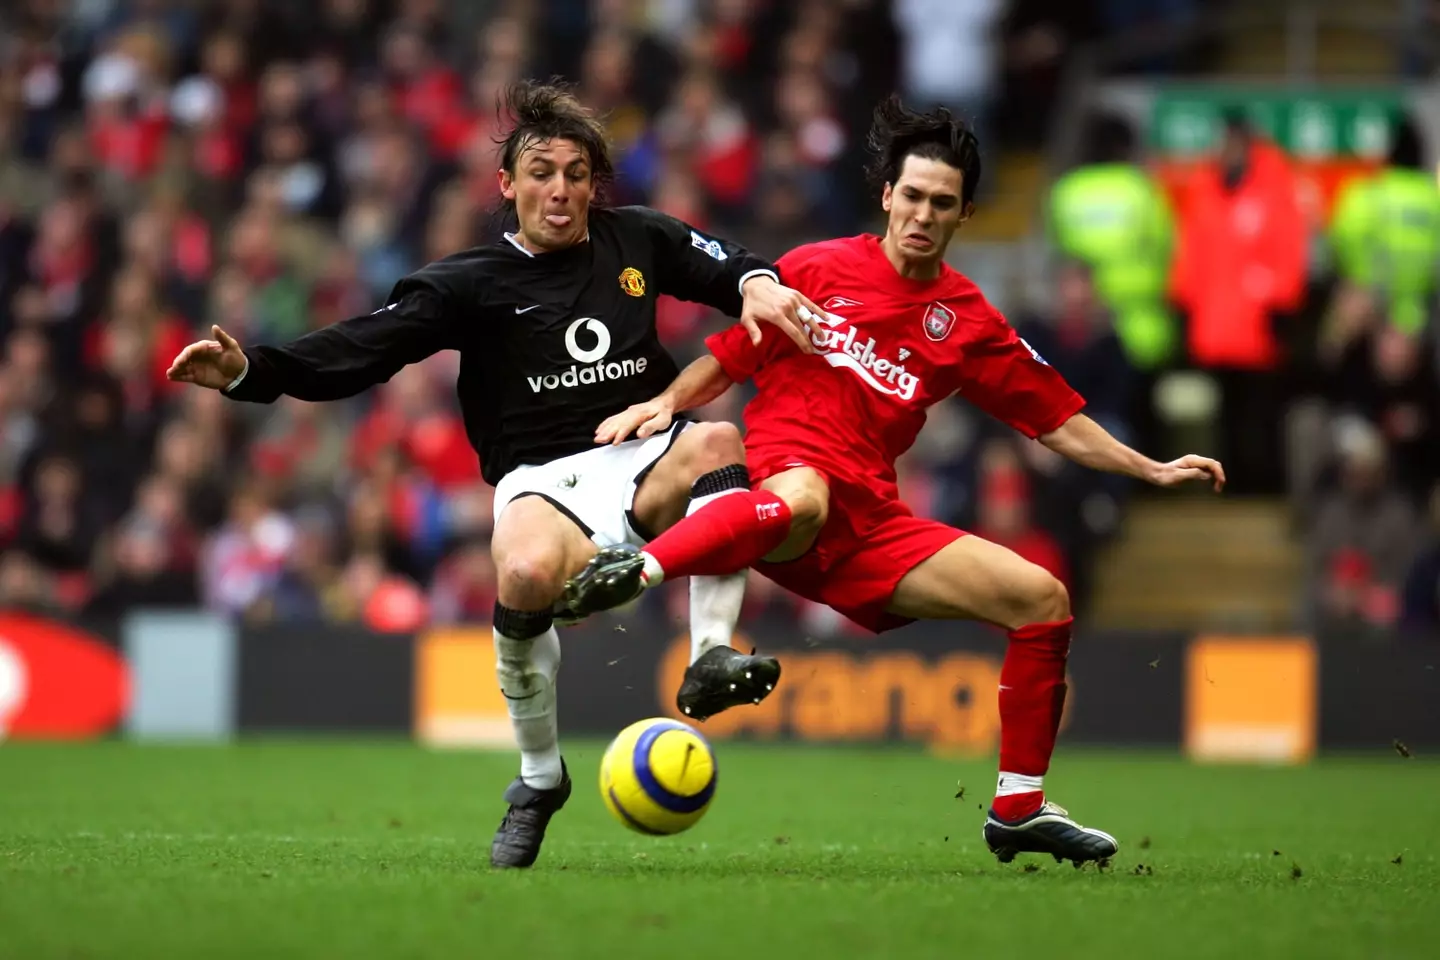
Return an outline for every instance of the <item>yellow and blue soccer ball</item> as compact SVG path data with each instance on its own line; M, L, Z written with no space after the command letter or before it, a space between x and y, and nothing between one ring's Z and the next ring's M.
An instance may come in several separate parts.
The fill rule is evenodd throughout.
M649 835L670 835L685 831L701 819L713 799L717 782L717 765L710 743L696 730L687 724L670 719L658 718L639 721L623 729L607 748L600 765L600 790L607 808L625 827Z

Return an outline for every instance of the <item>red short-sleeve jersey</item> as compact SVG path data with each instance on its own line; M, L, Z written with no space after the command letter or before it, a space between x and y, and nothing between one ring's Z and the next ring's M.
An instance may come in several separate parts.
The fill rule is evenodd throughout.
M824 336L813 336L818 352L807 356L774 327L766 327L760 345L752 345L744 328L737 326L708 338L707 345L732 381L754 379L759 392L744 411L751 475L760 480L793 464L805 464L891 499L898 496L894 463L913 443L926 418L926 408L956 393L1031 438L1055 430L1084 406L1082 398L1022 340L969 279L945 265L939 278L923 282L900 276L886 258L875 235L864 235L798 247L777 263L783 282L805 294L826 311Z

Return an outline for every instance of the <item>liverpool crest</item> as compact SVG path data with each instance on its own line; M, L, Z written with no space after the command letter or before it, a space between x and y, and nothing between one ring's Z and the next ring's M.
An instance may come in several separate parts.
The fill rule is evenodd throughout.
M947 307L937 303L929 306L924 316L923 325L926 336L933 341L943 340L950 332L956 319L955 313Z

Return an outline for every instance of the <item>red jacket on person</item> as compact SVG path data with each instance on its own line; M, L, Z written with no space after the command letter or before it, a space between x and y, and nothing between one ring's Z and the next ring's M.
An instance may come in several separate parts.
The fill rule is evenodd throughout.
M1269 369L1280 361L1280 349L1272 329L1272 314L1297 309L1303 296L1307 269L1306 224L1297 196L1297 183L1284 155L1274 146L1257 140L1253 142L1247 170L1234 190L1227 189L1219 162L1211 162L1194 173L1183 201L1178 249L1172 282L1175 298L1189 313L1188 345L1191 357L1202 368Z

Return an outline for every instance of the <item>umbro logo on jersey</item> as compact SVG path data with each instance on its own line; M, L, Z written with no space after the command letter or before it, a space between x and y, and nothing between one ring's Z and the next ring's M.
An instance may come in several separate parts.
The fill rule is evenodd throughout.
M540 304L535 304L528 307L522 308L518 306L515 307L515 314L519 315L527 313L541 306Z

